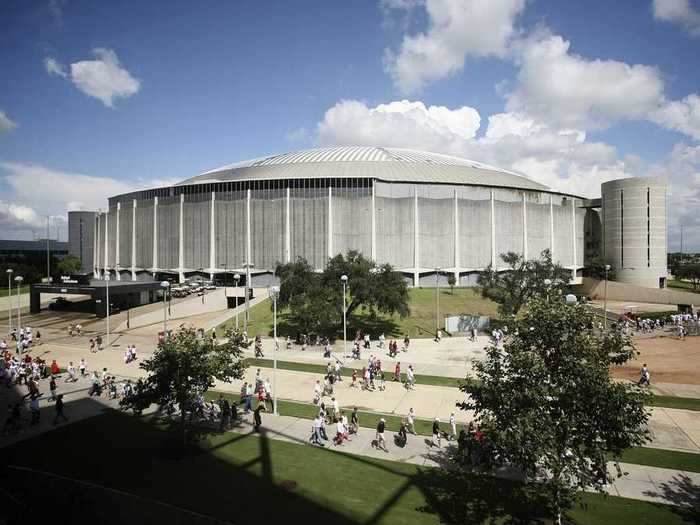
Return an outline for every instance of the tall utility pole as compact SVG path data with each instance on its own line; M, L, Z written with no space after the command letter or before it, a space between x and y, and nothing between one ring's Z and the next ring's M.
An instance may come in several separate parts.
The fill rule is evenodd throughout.
M437 339L440 324L439 323L439 276L442 269L438 267L436 270L436 325L435 336Z
M679 264L681 264L682 266L683 260L683 241L684 225L681 224L680 227L681 236L680 237L680 260Z
M50 235L50 217L48 214L46 217L46 243L47 265L47 282L51 281L50 280L50 243L49 239Z

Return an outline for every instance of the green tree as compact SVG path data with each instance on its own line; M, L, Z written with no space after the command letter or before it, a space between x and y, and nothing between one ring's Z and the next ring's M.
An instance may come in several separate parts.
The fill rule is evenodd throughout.
M675 267L674 275L677 279L690 281L693 285L693 290L697 290L698 285L700 282L700 264L685 264Z
M608 459L618 460L624 449L644 444L649 438L647 423L649 415L645 407L649 394L636 386L614 381L608 372L611 366L624 364L636 354L631 339L617 326L604 333L592 329L594 321L592 310L580 305L568 305L559 296L550 298L536 297L529 302L521 318L514 320L512 335L506 338L503 348L489 347L485 359L474 362L475 376L469 376L460 389L470 397L460 405L462 409L474 411L475 422L486 436L482 446L487 465L511 465L520 470L533 490L546 497L557 523L561 523L562 514L569 508L584 489L592 488L599 491L612 479L607 468Z
M277 307L289 309L287 318L307 333L324 334L335 333L342 324L342 288L341 275L347 275L347 315L351 316L358 308L365 308L372 314L398 315L405 316L409 314L407 285L402 275L389 264L379 265L356 251L350 251L345 255L339 254L329 260L325 269L320 273L316 272L304 258L298 258L295 262L277 265L276 274L280 280L280 293Z
M606 278L606 274L605 267L608 263L605 258L599 256L591 258L588 264L586 269L588 276L594 279L600 280L604 280ZM607 273L607 277L610 281L615 279L615 268L611 266Z
M77 257L69 255L64 258L57 263L56 267L56 271L59 276L64 275L68 275L75 274L81 271L82 265L81 260Z
M492 265L488 266L484 272L479 275L478 283L482 296L499 304L499 311L503 317L516 316L524 304L530 299L536 296L557 295L562 294L571 279L571 272L552 261L550 250L544 250L539 259L526 259L521 255L513 252L509 252L500 256L502 260L507 266L506 271L497 271ZM550 283L545 283L548 278Z
M451 294L455 293L454 292L454 288L456 284L456 278L454 274L453 273L449 273L447 278L448 286L449 284L451 290Z
M170 335L163 344L158 347L150 358L140 363L140 368L147 372L147 377L137 383L133 394L120 400L120 406L139 412L155 404L169 417L179 414L176 421L182 434L183 444L187 443L193 421L192 405L197 396L202 395L213 386L215 381L230 382L235 379L243 379L246 368L243 359L242 349L248 345L239 332L231 330L226 333L226 342L218 344L209 336L198 338L194 328L182 328Z

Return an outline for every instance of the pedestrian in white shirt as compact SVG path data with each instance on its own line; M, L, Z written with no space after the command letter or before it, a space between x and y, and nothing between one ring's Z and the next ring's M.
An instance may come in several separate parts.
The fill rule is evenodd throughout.
M452 439L456 439L457 435L456 426L456 418L454 413L451 413L449 419L450 430L450 434L449 439L452 440Z

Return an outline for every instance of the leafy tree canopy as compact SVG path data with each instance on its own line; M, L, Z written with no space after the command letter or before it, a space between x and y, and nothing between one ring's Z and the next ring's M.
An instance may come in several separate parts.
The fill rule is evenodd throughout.
M69 275L78 273L81 269L82 265L81 260L77 257L69 255L59 261L56 267L57 273L60 275Z
M521 255L513 252L509 252L500 256L508 268L504 271L498 271L490 264L479 277L478 283L482 296L499 304L499 311L504 317L517 315L520 310L527 301L536 296L557 295L563 293L571 278L571 272L557 264L553 263L550 251L545 249L539 259L526 259ZM552 282L548 284L544 283L548 278Z
M687 264L678 265L674 271L674 276L679 279L684 280L690 281L693 285L693 289L697 290L698 285L700 282L700 264L693 263Z
M359 308L369 309L370 313L397 314L403 317L409 314L407 285L401 273L396 271L389 264L379 265L356 251L350 251L345 255L339 254L329 260L325 269L321 273L316 272L306 260L302 258L287 264L279 264L276 269L276 274L280 279L280 293L277 306L289 309L288 318L310 334L329 334L338 330L342 325L342 288L341 275L347 275L347 315L349 316Z
M605 267L608 263L605 258L599 256L591 258L587 266L587 272L590 277L596 279L601 280L605 280L606 274ZM616 275L615 268L611 266L607 273L607 278L610 280L614 280Z
M246 366L243 361L243 350L248 344L239 332L231 330L227 333L225 342L218 344L209 336L198 338L194 328L182 328L170 335L155 351L151 357L140 364L140 368L147 372L147 377L136 384L133 394L121 400L120 406L140 412L155 403L165 413L171 416L179 411L179 422L184 440L192 423L193 414L191 409L193 401L214 385L215 381L227 382L244 377Z
M529 302L521 318L514 320L502 348L489 347L485 358L474 363L475 376L469 376L460 389L470 397L460 405L462 409L474 411L475 422L485 434L484 453L491 466L510 465L520 470L535 490L546 496L557 522L582 490L591 487L600 491L611 478L606 465L610 457L617 459L626 448L640 445L648 440L647 422L649 415L645 407L648 394L635 385L613 381L609 372L610 366L624 364L636 354L630 338L616 325L605 334L593 329L594 318L591 310L582 305L566 305L560 296L548 298L536 297Z

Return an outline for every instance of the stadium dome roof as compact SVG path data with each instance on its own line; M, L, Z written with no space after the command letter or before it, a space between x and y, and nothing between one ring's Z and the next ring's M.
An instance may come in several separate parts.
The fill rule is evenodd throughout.
M478 162L452 156L408 149L367 146L341 146L297 151L239 162L214 169L180 182L178 186L232 181L325 178L373 178L390 182L465 184L536 190L551 191L548 187L521 174L501 169Z

